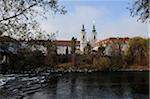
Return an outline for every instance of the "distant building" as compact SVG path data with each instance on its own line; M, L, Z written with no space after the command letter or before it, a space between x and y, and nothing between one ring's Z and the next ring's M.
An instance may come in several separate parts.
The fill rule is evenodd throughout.
M123 53L127 53L126 52L129 46L128 44L129 38L127 37L125 38L111 38L105 39L96 43L95 42L94 49L96 50L101 46L105 47L105 54L109 56L111 56L113 50L114 48L117 53L118 49L117 51L118 47L117 49L118 46L113 46L113 44L118 43L120 44L121 50Z
M54 41L57 47L57 53L60 54L66 54L66 50L68 47L68 54L71 54L71 46L70 48L71 44L71 40L58 40ZM80 46L80 41L76 41L76 46L78 50Z
M109 48L112 43L119 42L123 44L122 51L123 51L128 48L128 42L129 38L128 37L124 38L109 38L99 41L97 41L97 32L94 24L91 32L91 35L89 40L87 40L87 35L84 25L82 25L81 32L80 31L80 36L79 40L76 41L76 49L77 49L76 53L83 54L86 46L88 45L86 44L90 44L93 49L93 50L97 50L100 46L106 47L107 46L106 50L107 49L109 49ZM66 54L66 50L68 50L68 54L71 54L71 40L54 40L55 44L57 48L57 53L60 54ZM1 42L14 42L18 41L7 36L2 36L4 37L0 37L0 45L1 43ZM52 41L49 40L31 40L27 42L43 42L48 43ZM33 51L35 49L40 49L44 52L46 52L46 48L41 47L43 46L38 47L40 46L34 46L32 47ZM15 52L17 51L13 48L18 48L18 46L13 45L10 43L11 44L9 45L14 47L10 47L9 50L13 51L11 52ZM19 42L23 42L22 43L19 48L27 46L26 41L21 41Z
M91 46L94 47L95 44L97 40L97 33L95 27L95 25L93 25L93 29L91 35L91 37L89 41L87 40L87 36L84 25L82 25L82 28L80 34L80 41L77 41L76 44L77 49L77 53L81 53L80 54L84 53L84 49L87 45L89 42ZM68 51L70 55L71 51L71 47L70 49L71 41L72 40L58 40L54 41L56 42L57 49L57 53L60 54L66 54L66 50L68 46Z
M84 53L84 49L87 45L89 42L90 44L93 48L97 40L97 33L95 27L95 25L93 25L92 35L91 36L90 41L87 40L86 33L84 26L83 24L82 27L80 35L80 50L83 54Z
M104 47L109 44L117 42L124 43L124 44L128 43L129 38L128 37L124 38L118 38L120 37L116 38L118 37L114 38L116 37L112 38L108 38L95 43L94 46L95 47L103 46Z

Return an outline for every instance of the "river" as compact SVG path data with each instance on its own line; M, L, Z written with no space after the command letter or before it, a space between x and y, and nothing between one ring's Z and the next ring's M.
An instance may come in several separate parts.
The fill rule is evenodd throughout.
M47 86L42 88L41 90L28 94L25 96L21 98L26 99L148 99L149 93L149 72L95 72L93 73L66 73L61 76L51 79L47 82Z

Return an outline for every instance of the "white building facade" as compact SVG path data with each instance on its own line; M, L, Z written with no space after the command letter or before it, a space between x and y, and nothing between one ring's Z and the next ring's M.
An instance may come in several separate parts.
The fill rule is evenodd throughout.
M80 34L80 40L78 41L76 41L76 45L77 53L83 54L84 52L84 50L87 45L87 43L89 43L93 48L94 46L97 41L97 33L95 27L95 25L93 25L93 28L90 36L90 40L88 41L87 38L87 33L86 33L84 25L82 25L82 28ZM71 45L71 40L56 40L57 49L57 53L60 54L66 54L66 48L68 50L68 54L71 54L71 50L70 43Z
M94 46L97 41L97 33L95 27L95 25L93 25L93 29L91 34L89 42L87 39L87 34L85 30L84 25L82 25L82 27L80 35L80 50L83 54L84 53L84 49L87 45L88 42L93 48Z

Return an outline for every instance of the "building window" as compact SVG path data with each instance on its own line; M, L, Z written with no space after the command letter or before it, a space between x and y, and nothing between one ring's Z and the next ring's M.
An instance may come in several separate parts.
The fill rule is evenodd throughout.
M95 35L94 37L94 41L96 39Z

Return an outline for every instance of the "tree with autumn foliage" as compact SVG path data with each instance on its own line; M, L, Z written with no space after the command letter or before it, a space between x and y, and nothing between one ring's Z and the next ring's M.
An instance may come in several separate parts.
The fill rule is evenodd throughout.
M57 63L57 48L55 44L53 43L55 42L50 42L47 47L47 50L46 61L45 61L47 66L54 67L55 67L55 66Z
M76 50L76 43L77 39L73 37L72 36L71 42L71 46L70 44L72 57L72 63L74 67L76 64L76 52L75 54Z
M126 55L126 60L128 63L128 64L132 65L130 64L143 66L145 65L148 66L149 62L149 39L145 39L140 37L133 37L135 38L131 38L129 41L129 48Z

